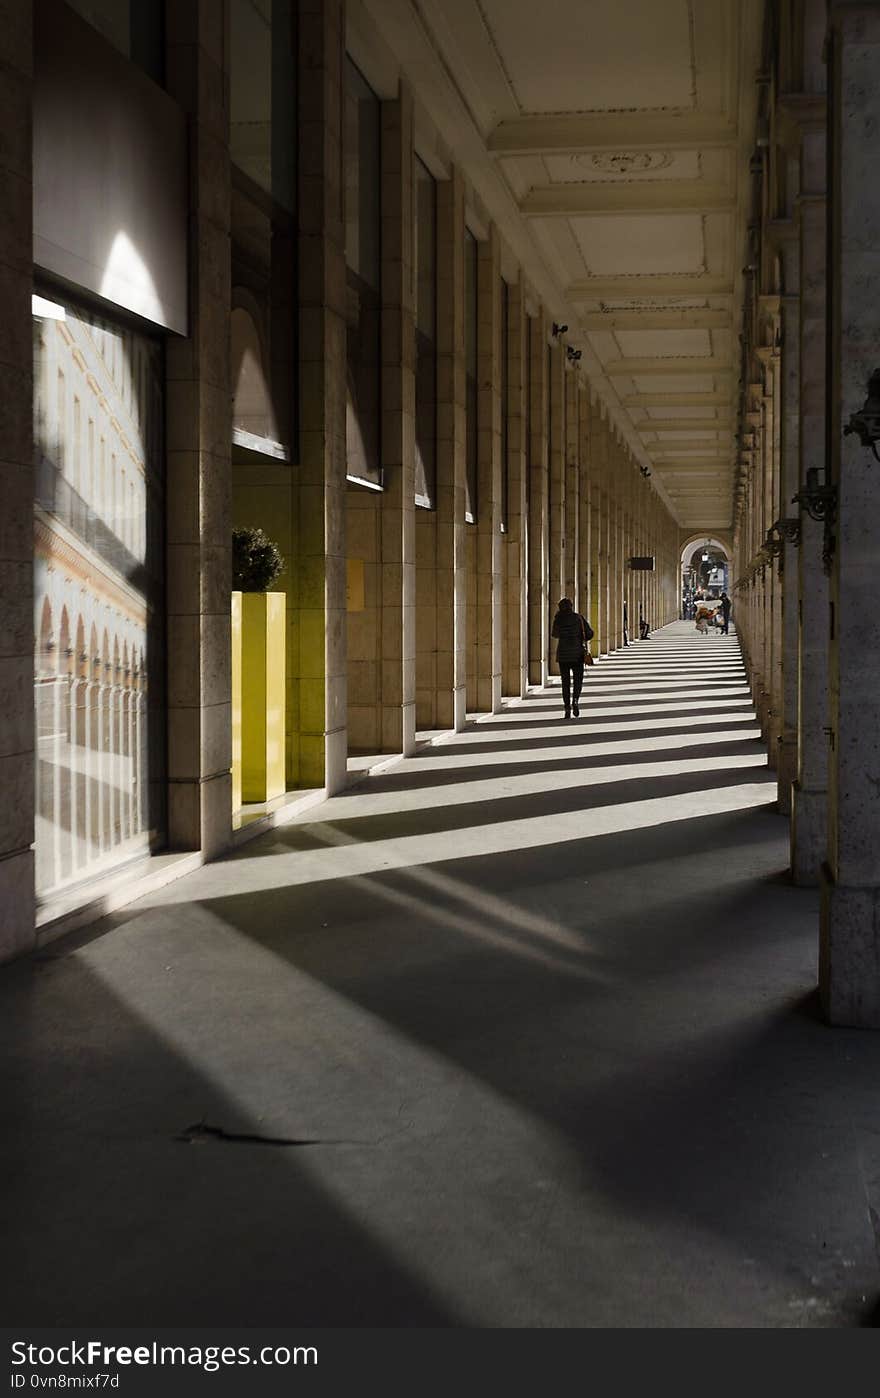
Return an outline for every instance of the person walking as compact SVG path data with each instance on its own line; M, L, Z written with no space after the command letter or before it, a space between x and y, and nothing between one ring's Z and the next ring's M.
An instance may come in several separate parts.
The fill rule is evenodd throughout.
M588 643L593 637L593 631L586 619L574 610L572 600L563 597L558 604L558 609L553 621L551 635L558 641L556 655L560 670L565 719L579 716L579 701L583 680L585 657L588 652Z
M721 595L721 606L723 619L722 632L723 635L728 635L732 603L726 591L723 591Z

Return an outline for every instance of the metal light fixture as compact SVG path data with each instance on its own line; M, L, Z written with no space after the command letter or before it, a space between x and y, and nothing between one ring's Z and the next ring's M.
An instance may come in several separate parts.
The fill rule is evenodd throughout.
M831 563L835 546L834 525L836 521L837 499L837 488L835 484L825 481L820 484L818 467L811 467L807 470L805 487L792 498L792 502L800 505L812 519L824 525L823 551L822 556L825 573L830 573Z
M875 458L880 461L876 445L880 437L880 369L875 369L868 382L866 399L862 408L852 413L848 423L843 432L844 436L853 434L858 436L862 446L870 448Z
M568 331L568 325L554 322L552 324L552 334L554 337L558 337Z
M569 362L575 363L579 362L582 357L582 351L571 346L566 346L566 355Z

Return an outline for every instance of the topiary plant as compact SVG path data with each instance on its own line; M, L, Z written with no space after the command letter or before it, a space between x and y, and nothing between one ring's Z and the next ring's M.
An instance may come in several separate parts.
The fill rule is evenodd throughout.
M278 548L260 528L242 528L233 530L232 539L232 588L244 592L259 593L268 591L284 569L284 560Z

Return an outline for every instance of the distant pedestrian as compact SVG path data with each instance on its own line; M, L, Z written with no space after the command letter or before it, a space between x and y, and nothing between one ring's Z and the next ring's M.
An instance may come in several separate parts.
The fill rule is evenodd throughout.
M572 601L567 597L559 601L557 612L552 624L552 635L558 641L556 655L560 670L565 719L579 716L579 701L583 680L585 657L588 652L588 643L593 637L593 631L586 619L574 610Z
M723 619L722 632L725 635L729 634L729 627L732 604L727 592L723 591L721 595L721 607Z

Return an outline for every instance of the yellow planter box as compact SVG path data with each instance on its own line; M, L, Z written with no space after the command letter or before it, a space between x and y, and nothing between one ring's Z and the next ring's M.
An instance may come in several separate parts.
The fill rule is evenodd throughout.
M232 811L240 810L242 803L242 594L239 590L231 593L231 635L232 649L231 660L232 742Z
M240 670L240 704L241 800L245 803L265 802L282 795L285 790L285 710L286 594L281 592L239 594L241 615ZM233 749L235 744L235 658L233 653ZM235 628L235 602L233 593L233 633Z

